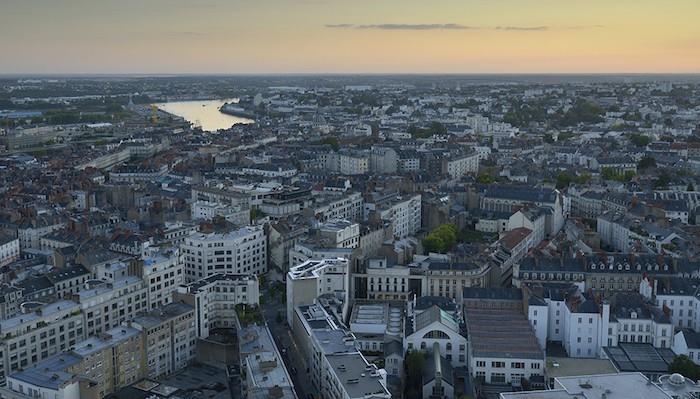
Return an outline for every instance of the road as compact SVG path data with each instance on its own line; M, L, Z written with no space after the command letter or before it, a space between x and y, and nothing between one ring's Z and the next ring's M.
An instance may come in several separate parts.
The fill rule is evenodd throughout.
M316 390L311 383L308 375L306 371L307 367L305 357L300 353L299 348L294 339L291 332L291 328L286 324L286 306L281 300L283 294L279 294L279 290L275 295L271 292L268 286L260 288L261 296L265 302L261 307L263 310L263 315L266 321L278 348L282 354L283 360L291 376L297 396L301 399L307 399L310 394L318 397ZM281 314L282 321L278 323L277 318L278 314Z

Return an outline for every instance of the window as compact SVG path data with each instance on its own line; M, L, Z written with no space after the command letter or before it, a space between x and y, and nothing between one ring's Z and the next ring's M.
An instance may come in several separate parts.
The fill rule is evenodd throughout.
M505 362L496 361L492 361L491 365L493 369L494 368L505 368Z

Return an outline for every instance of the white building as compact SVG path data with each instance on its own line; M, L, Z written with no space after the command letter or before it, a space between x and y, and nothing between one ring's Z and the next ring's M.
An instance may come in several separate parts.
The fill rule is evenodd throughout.
M185 279L191 281L203 278L216 273L249 274L260 274L267 271L267 242L262 226L249 226L227 233L196 233L186 238L182 248L185 259Z
M318 297L323 295L335 297L343 306L343 314L347 313L349 289L349 277L350 273L348 260L343 258L335 258L337 259L309 260L291 268L286 277L287 291L287 318L288 324L293 318L293 313L296 306L310 305L316 303Z
M319 234L324 242L325 243L330 246L340 248L355 248L359 245L360 231L359 223L355 223L345 220L333 220L322 224L319 228Z
M19 238L8 236L9 235L0 234L0 267L4 266L18 259L20 255L20 242Z
M406 198L399 196L389 196L378 201L365 203L365 212L368 218L375 212L381 220L387 221L392 223L394 237L400 239L415 235L421 228L421 195L419 194Z
M149 309L154 309L168 304L172 302L172 293L177 290L177 287L184 282L184 258L179 248L169 248L169 249L158 251L150 251L147 256L143 258L143 265L141 271L141 275L148 289L148 303Z
M416 314L413 321L414 326L413 333L405 337L404 342L404 351L411 351L417 350L428 351L432 351L435 344L439 345L441 355L451 362L453 368L468 365L467 338L461 335L458 320L452 315L442 310L436 305L428 309Z
M545 363L544 354L538 343L532 331L528 328L526 320L521 320L522 315L516 310L504 310L465 308L465 315L469 337L469 370L473 377L482 379L488 384L512 384L519 386L522 380L545 375Z
M479 161L480 157L478 153L472 152L472 153L461 155L445 160L444 165L445 173L452 178L457 179L469 174L477 174L479 167Z
M195 313L194 319L197 338L204 338L208 337L211 329L218 328L233 328L235 324L234 319L237 305L255 306L259 305L259 283L257 277L253 275L242 275L217 273L191 283L180 285L174 295L174 300L184 302L194 307Z

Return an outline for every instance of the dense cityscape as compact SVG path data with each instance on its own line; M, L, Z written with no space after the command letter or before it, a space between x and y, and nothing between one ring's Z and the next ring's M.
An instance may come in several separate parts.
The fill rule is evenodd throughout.
M696 76L628 75L444 75L79 77L7 77L0 79L0 397L5 398L301 398L305 399L434 398L609 398L693 398L700 393L700 207L700 82Z

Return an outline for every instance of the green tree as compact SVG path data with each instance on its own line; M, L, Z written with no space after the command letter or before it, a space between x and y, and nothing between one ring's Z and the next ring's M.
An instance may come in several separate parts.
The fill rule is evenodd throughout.
M338 138L334 136L329 136L331 137L327 137L322 140L321 139L321 144L323 144L330 145L333 150L333 151L337 152L340 148Z
M668 368L669 373L678 373L684 376L693 380L697 380L700 379L700 372L699 367L695 365L691 359L684 355L680 355L675 357L671 363Z
M409 352L406 357L406 368L408 380L410 384L417 386L422 379L422 375L425 367L425 363L426 361L424 352L414 350Z
M656 167L656 159L650 156L644 156L638 163L638 169L645 169L649 168Z
M566 172L561 172L557 175L556 182L556 187L557 189L561 189L569 186L569 184L573 181L573 177Z
M476 179L478 183L483 184L490 184L494 182L494 178L491 174L484 172L482 172L478 174L477 179Z
M444 241L439 237L430 233L423 241L423 247L426 252L432 252L439 253L444 251L445 245Z
M634 133L632 134L631 134L629 138L632 143L637 146L642 147L643 147L647 145L651 142L651 139L647 136L642 134Z

